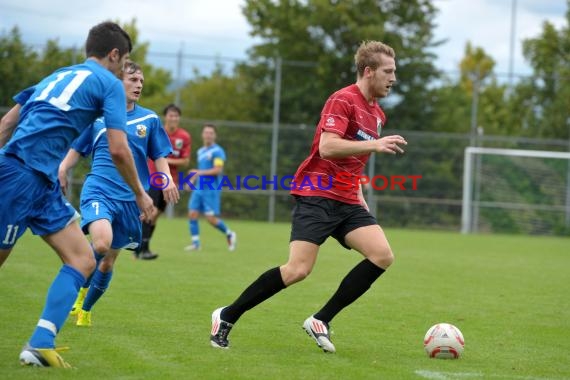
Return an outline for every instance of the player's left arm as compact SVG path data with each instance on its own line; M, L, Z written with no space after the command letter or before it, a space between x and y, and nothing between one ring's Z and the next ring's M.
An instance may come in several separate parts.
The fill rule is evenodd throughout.
M4 146L8 141L11 137L15 129L18 124L20 114L21 104L16 104L1 118L0 123L0 148Z
M187 173L191 173L194 172L196 177L197 176L203 176L201 175L208 176L213 176L221 174L223 170L224 165L224 161L221 157L216 157L213 161L214 167L210 169L201 169L203 170L196 169L192 169Z
M162 172L167 176L169 181L167 186L163 190L162 189L165 201L169 203L177 203L180 197L178 189L173 179L170 175L169 165L167 159L164 157L160 157L153 161L158 172Z
M61 189L64 195L67 195L68 183L67 178L68 180L68 171L76 165L81 157L79 152L72 148L71 147L65 157L60 164L58 170L58 177L60 184Z

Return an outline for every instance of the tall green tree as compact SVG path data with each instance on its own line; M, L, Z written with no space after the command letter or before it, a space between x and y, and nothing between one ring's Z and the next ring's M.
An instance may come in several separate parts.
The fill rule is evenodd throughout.
M535 38L526 39L523 43L523 53L533 69L533 75L521 81L516 87L512 101L512 114L516 116L514 121L521 132L529 136L569 139L570 133L570 0L567 0L566 25L559 30L550 22L544 22L541 34Z
M40 77L36 71L38 59L38 54L32 47L27 45L23 42L21 33L18 27L14 26L7 34L0 35L0 76L2 79L2 84L0 87L0 106L10 107L14 104L12 97L18 92L36 82Z
M136 25L136 18L121 25L130 36L133 44L133 49L130 55L130 59L138 64L142 67L145 79L144 86L143 95L141 99L141 104L158 112L163 109L165 105L172 102L173 96L169 89L173 81L171 72L163 68L156 67L150 64L147 59L150 42L143 42L139 41L139 31Z
M394 47L397 53L398 77L400 85L395 87L393 98L401 101L389 115L394 128L409 129L429 128L429 118L425 114L429 100L427 84L439 75L432 63L434 58L429 49L437 44L433 40L434 19L436 11L430 0L412 0L404 2L397 0L353 0L341 1L319 0L247 0L242 10L252 29L251 34L262 41L249 50L250 63L239 68L250 80L252 94L258 96L261 107L257 117L264 121L270 120L273 101L275 62L276 56L282 59L281 121L288 123L302 123L313 124L317 121L323 102L334 91L355 81L354 54L362 40L380 40Z

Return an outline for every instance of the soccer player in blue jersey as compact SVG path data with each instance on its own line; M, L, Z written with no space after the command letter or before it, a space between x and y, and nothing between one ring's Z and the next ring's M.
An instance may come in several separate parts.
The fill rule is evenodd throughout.
M94 274L84 283L72 310L71 315L77 315L77 326L91 326L91 309L108 287L112 277L114 264L121 249L135 250L140 244L142 230L134 195L113 164L109 151L108 141L105 135L106 124L104 119L97 119L92 128L87 130L75 141L59 168L59 177L62 188L66 188L68 170L75 166L81 156L92 155L92 167L83 185L81 194L80 211L82 216L81 225L83 231L91 236L93 250L98 264ZM171 142L156 113L136 104L141 95L144 82L144 76L141 67L133 62L127 62L123 72L123 83L127 97L127 115L126 130L130 146L140 178L147 191L150 182L161 187L166 202L176 203L179 198L177 186L170 176L166 157L172 152ZM147 157L154 161L159 172L166 173L159 183L150 180Z
M223 233L226 237L230 251L235 250L237 238L236 233L230 230L226 225L223 220L218 217L220 213L221 194L221 190L217 190L226 157L224 149L220 145L216 144L216 127L211 124L204 124L202 131L203 146L197 152L197 169L190 169L189 174L194 173L192 179L195 185L190 198L188 206L189 227L192 240L191 244L185 247L186 251L200 250L201 246L199 232L198 218L200 213L204 214L208 222Z
M30 339L20 354L21 364L70 368L57 351L54 340L67 318L81 286L96 267L91 247L76 221L79 215L63 196L57 178L58 167L73 141L98 117L103 115L107 121L109 148L113 161L136 196L136 202L141 213L141 219L149 220L154 212L154 206L139 179L125 133L126 116L125 95L119 76L132 48L130 37L118 24L105 22L93 27L89 32L85 46L87 59L84 63L59 69L32 87L15 96L16 104L0 122L0 136L4 137L0 151L0 265L5 261L18 239L28 227L52 247L64 263L48 291L45 307Z

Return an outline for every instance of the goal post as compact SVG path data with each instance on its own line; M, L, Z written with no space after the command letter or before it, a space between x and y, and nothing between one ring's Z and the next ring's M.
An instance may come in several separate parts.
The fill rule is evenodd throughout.
M477 229L479 210L484 209L489 212L502 213L510 217L506 219L519 221L525 218L519 216L526 212L526 218L533 219L528 223L543 224L543 230L555 225L570 232L570 152L565 152L474 147L466 147L464 154L463 183L461 223L461 233L473 233ZM547 221L536 221L546 214L550 215ZM495 162L489 159L482 163L484 157L495 156ZM522 184L524 194L517 193L521 189L516 189L518 184ZM540 229L532 230L528 233L541 233ZM479 194L486 194L485 199L480 199ZM500 215L496 215L495 220L500 219ZM530 212L533 217L527 217ZM553 231L543 231L548 234ZM550 219L556 219L555 223Z

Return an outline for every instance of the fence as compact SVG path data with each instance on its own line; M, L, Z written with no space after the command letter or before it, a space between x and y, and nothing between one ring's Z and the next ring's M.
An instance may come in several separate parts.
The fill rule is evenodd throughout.
M366 187L365 194L371 211L383 226L460 230L461 219L463 162L465 148L471 145L499 148L569 151L568 141L496 136L479 136L474 141L474 134L421 132L417 131L395 131L385 130L384 136L396 132L405 136L409 144L404 155L373 155L366 170L369 178L377 177L378 182L398 176L418 176L415 189L411 188L412 183L409 178L402 188L389 185L382 189L383 182ZM314 132L314 125L279 123L279 107L274 106L272 123L239 122L228 120L206 120L183 118L180 124L193 135L193 166L195 162L195 152L199 146L200 128L205 121L212 122L218 127L218 143L225 148L228 158L224 172L229 178L248 175L271 177L276 176L281 177L294 174L299 164L308 155ZM222 199L222 210L224 217L255 220L288 221L293 201L287 191L282 189L258 190L225 190ZM189 76L188 69L208 61L208 65L202 65L201 74L206 74L213 61L224 64L226 70L239 60L222 57L206 57L176 54L150 53L149 61L163 59L162 66L173 71L176 83L183 83ZM72 182L74 186L70 199L77 206L81 182L88 168L88 163L82 163L75 171ZM284 102L290 102L300 90L275 86L274 105L279 104L280 96ZM183 192L181 200L172 213L176 216L185 216L189 193ZM479 222L483 231L513 232L508 225L503 228L485 228L489 225L483 217ZM276 64L275 82L281 84L281 64ZM475 118L465 130L473 131L476 124ZM0 107L0 111L6 111L7 107ZM179 99L180 94L175 92L175 97Z
M372 212L384 227L397 227L459 230L461 226L464 152L470 141L470 134L464 134L406 131L397 131L409 141L404 155L373 154L365 171L369 178L376 177L374 186L365 186L365 196ZM275 163L278 179L294 174L298 166L308 154L314 133L314 126L296 125L280 125L276 153L272 156L272 125L215 120L218 129L218 143L225 148L228 157L224 172L234 185L234 189L224 188L222 199L222 215L228 218L255 220L270 220L272 197L274 204L274 221L288 221L293 203L288 191L281 186L274 191L272 185L267 189L236 189L234 179L252 176L272 178L271 169L272 159ZM555 140L492 136L486 136L479 139L478 144L486 147L559 151L568 151L568 142L564 140ZM200 127L206 120L183 118L182 123L194 138L192 163L195 163L195 152L199 146ZM523 232L510 225L504 225L487 220L485 215L480 215L479 222L481 232ZM73 176L74 189L71 201L76 205L83 174L88 168L88 163L83 163ZM183 191L181 200L174 210L174 216L186 216L189 193ZM398 176L407 177L401 186L390 183L390 179L402 182ZM546 234L566 234L567 230L558 231L541 231ZM260 185L261 181L252 180L250 186ZM386 129L385 135L396 133ZM415 187L411 176L415 176Z

